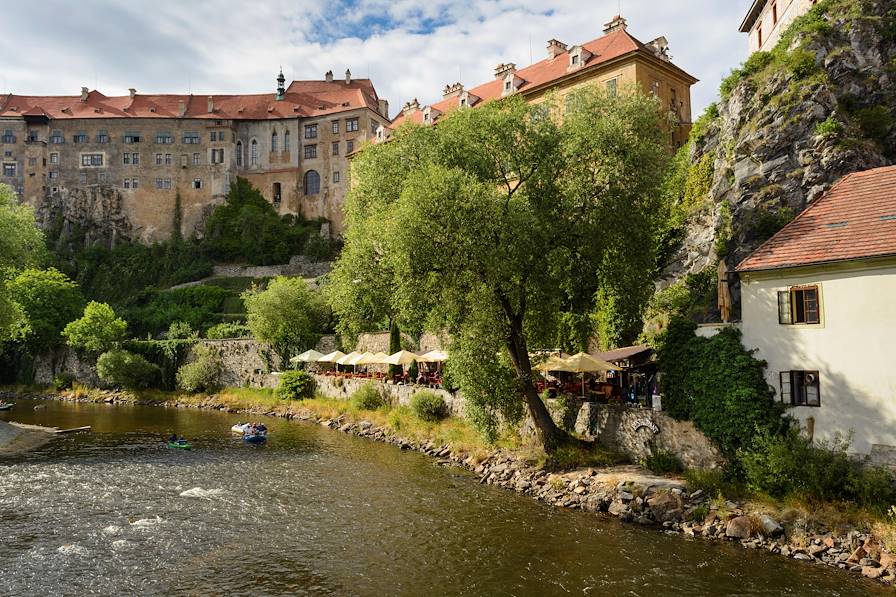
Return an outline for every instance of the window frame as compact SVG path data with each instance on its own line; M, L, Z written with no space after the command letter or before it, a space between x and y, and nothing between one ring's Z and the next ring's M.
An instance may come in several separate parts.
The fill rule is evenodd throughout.
M318 139L318 127L317 123L308 124L304 125L304 139Z
M308 159L317 159L317 144L307 144L303 146L303 158L307 160Z
M790 370L779 372L779 398L781 402L794 407L800 407L821 408L820 374L819 370ZM809 389L815 389L814 401L810 399ZM807 384L806 379L809 375L814 376L814 381Z
M357 132L359 129L359 117L353 118L346 118L346 132Z
M820 285L815 284L793 286L777 292L778 321L780 325L802 325L806 326L821 325L823 321L823 314ZM808 293L814 293L814 309L811 304L813 300ZM814 318L809 314L814 313Z

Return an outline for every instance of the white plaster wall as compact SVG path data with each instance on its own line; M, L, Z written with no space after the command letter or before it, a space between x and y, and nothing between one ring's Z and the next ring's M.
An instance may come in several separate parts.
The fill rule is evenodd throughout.
M821 407L792 407L791 412L805 426L810 416L815 418L815 439L830 438L833 434L855 432L851 451L869 455L875 445L896 447L896 262L863 267L854 264L813 270L809 269L742 274L743 343L749 349L758 349L757 357L768 361L767 380L780 393L779 372L793 370L819 370ZM819 284L823 318L820 325L779 325L778 320L777 293L793 286Z

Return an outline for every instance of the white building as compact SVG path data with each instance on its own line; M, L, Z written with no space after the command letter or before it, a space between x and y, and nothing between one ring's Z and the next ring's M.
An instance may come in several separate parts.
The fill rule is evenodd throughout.
M806 13L816 4L818 0L754 0L748 13L740 27L740 32L749 34L749 54L759 51L769 51L776 45L783 31L798 17Z
M810 436L822 440L838 434L854 434L851 451L896 463L896 165L848 175L737 267L741 279L743 344L750 349L758 349L757 357L768 361L767 378Z

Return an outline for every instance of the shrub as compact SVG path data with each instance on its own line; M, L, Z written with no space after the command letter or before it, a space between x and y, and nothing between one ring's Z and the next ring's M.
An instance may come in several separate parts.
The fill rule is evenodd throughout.
M419 391L414 394L411 400L411 409L416 417L424 421L431 422L437 422L443 420L449 416L447 405L441 396L429 391Z
M674 453L664 450L653 451L653 453L641 461L641 466L657 474L679 474L683 472L684 468L680 460Z
M131 389L142 389L152 386L160 376L160 369L141 356L125 350L116 349L104 353L98 358L96 368L100 379L110 384Z
M242 338L251 337L251 332L248 326L242 324L230 322L226 322L212 326L207 331L205 336L209 339L219 339Z
M774 436L767 433L759 434L751 447L739 451L740 460L749 488L779 498L789 497L813 502L820 501L850 501L882 515L896 498L893 475L884 469L866 467L862 462L851 459L847 451L850 441L839 437L829 441L814 444L794 427L782 436Z
M314 377L305 371L298 371L292 370L283 372L280 376L279 384L276 391L276 395L281 399L286 400L302 400L314 397L316 387L316 383Z
M188 339L197 337L198 335L193 329L189 323L182 321L173 321L170 325L166 334L167 339Z
M419 374L419 368L418 364L416 360L411 362L408 368L408 373L409 379L413 382L416 380Z
M387 404L379 388L371 382L366 384L357 390L352 397L351 401L354 406L361 410L376 410L385 407Z
M803 50L794 50L782 54L781 60L784 67L794 75L798 79L804 79L818 70L815 59L815 54L809 51Z
M834 136L839 136L843 129L842 124L832 115L825 120L817 124L815 130L815 135L823 137Z
M193 360L181 366L177 371L176 377L178 389L192 393L213 391L218 388L221 372L221 365L219 356L215 350L208 346L200 344L193 349Z
M886 139L893 125L893 118L889 110L885 106L879 105L871 107L858 109L852 114L859 124L865 134L875 140L882 142Z
M225 312L226 302L230 300L240 300L234 291L216 286L201 285L171 290L162 291L150 289L135 294L131 299L126 315L135 334L141 336L148 334L155 336L169 330L173 322L183 322L194 330L199 330L220 322L220 314Z
M685 477L689 490L693 492L698 490L702 491L708 496L714 498L721 496L724 497L735 498L743 494L743 488L727 480L723 471L719 469L690 469L685 472Z
M124 340L127 326L126 322L117 316L108 304L91 301L85 308L81 318L67 324L63 331L63 335L66 339L68 345L76 349L84 350L89 353L100 353L110 350Z
M71 389L76 379L74 375L68 372L62 372L54 376L53 381L53 386L56 391L61 391Z

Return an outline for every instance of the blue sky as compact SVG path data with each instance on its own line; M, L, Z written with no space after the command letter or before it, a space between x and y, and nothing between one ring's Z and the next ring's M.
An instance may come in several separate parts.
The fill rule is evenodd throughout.
M277 71L281 64L288 79L319 79L330 69L340 78L348 67L356 77L372 77L380 96L390 100L393 113L414 96L425 104L439 99L442 87L459 80L469 87L490 80L495 64L512 61L521 67L544 57L546 41L554 37L571 45L600 37L603 25L619 11L620 0L482 0L474 2L451 0L159 0L43 0L17 4L15 11L4 11L4 35L0 37L0 92L77 95L82 85L110 94L125 94L130 86L147 93L255 93L274 90ZM716 97L721 78L746 58L747 38L737 30L751 0L621 0L622 12L633 35L645 42L665 34L675 63L702 81L692 89L695 116Z

